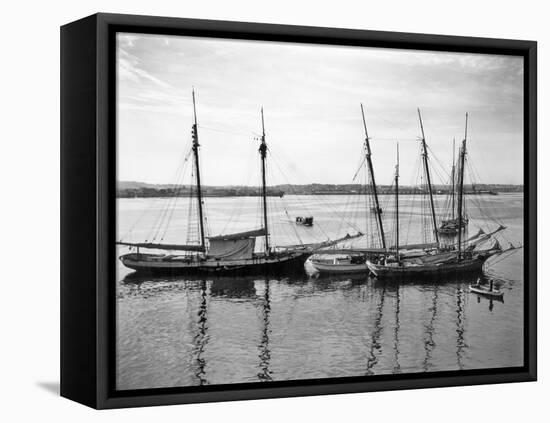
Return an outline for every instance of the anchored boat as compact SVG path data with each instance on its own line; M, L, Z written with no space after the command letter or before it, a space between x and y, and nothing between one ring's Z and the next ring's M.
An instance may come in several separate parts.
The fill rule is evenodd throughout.
M200 169L199 142L195 97L194 89L192 93L193 104L192 145L190 153L193 157L193 172L195 180L196 206L198 213L198 243L172 244L153 242L132 242L118 241L117 245L128 246L136 251L119 256L123 265L139 272L170 274L203 273L202 272L223 274L235 272L241 274L247 273L303 271L306 259L317 249L330 245L339 240L310 244L303 244L291 246L271 246L268 221L267 202L266 167L267 146L265 132L263 107L261 111L262 133L259 148L261 163L262 193L262 227L242 232L209 236L205 235L205 221ZM263 239L263 251L255 251L257 239ZM143 250L162 250L162 253L150 252L144 253ZM352 238L348 235L342 239Z
M502 300L503 298L504 293L498 289L496 289L491 285L488 287L479 283L475 285L470 285L469 288L470 292L485 296L491 298L495 299Z
M314 220L313 216L298 216L295 221L297 225L309 226L309 227L313 226L313 222Z
M455 141L453 138L453 162L451 170L450 192L450 196L449 206L450 212L446 219L443 219L439 228L438 229L439 234L450 236L457 235L460 226L462 231L466 230L469 220L466 214L465 205L464 201L462 205L463 209L461 211L461 220L459 223L458 216L457 203L455 200L457 196L456 189L457 191L457 186L456 175L457 177L455 158ZM459 174L464 171L460 167L460 162L459 165Z
M380 248L355 249L351 248L345 249L337 249L320 251L308 260L311 264L318 272L335 274L338 273L363 273L368 274L367 258L372 258L387 254L386 242L383 225L382 216L383 211L380 205L378 191L375 178L370 141L367 128L363 106L361 103L361 111L364 130L365 134L364 147L364 151L365 155L361 163L361 167L366 166L370 183L370 195L374 205L366 208L366 210L374 212ZM365 185L365 193L368 202L369 196L368 191ZM367 220L370 216L367 211Z
M449 273L481 272L485 262L491 257L518 248L511 245L509 249L503 250L498 240L494 239L493 245L485 249L479 249L481 244L490 240L493 235L505 229L502 224L494 231L488 234L481 231L475 236L467 240L463 240L463 227L465 220L463 215L464 207L464 173L466 149L468 114L466 114L466 121L465 134L460 150L457 195L457 214L456 221L458 225L457 232L458 242L445 245L441 244L438 236L436 210L434 204L430 172L428 161L428 153L420 110L418 110L418 114L422 133L421 143L425 177L428 187L432 225L434 229L435 248L422 250L415 258L400 252L399 239L399 152L397 149L397 161L395 173L395 221L396 239L395 252L394 256L387 256L380 260L368 260L367 265L370 271L378 278L396 278L438 275Z

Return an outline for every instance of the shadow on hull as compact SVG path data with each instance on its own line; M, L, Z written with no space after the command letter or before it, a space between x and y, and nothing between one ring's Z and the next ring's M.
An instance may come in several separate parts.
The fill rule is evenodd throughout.
M475 263L469 263L466 265L458 265L451 268L430 269L428 270L401 268L403 269L392 269L386 272L378 270L373 273L375 279L382 281L387 281L391 280L401 282L405 282L409 281L417 283L422 282L432 283L439 280L452 281L463 279L470 279L483 276L483 260Z
M179 267L181 268L159 267L135 266L127 262L122 262L125 266L134 270L134 275L145 276L165 276L169 277L174 276L217 276L221 277L226 276L282 276L305 274L304 265L310 254L306 253L287 260L268 263L257 263L240 266L230 267L221 266L217 267L199 267Z

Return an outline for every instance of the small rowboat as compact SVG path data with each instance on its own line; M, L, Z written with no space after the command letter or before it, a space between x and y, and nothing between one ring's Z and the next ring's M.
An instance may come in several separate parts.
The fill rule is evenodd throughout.
M493 298L502 299L504 294L503 292L497 289L492 290L488 287L483 285L476 284L478 285L471 285L469 286L470 292L482 295Z

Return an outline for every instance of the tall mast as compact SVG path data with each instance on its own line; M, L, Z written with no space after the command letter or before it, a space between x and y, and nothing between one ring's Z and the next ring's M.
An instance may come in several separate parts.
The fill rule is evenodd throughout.
M365 139L366 159L372 184L372 187L375 204L375 211L378 225L379 233L383 249L386 249L386 243L381 214L381 207L380 207L377 189L371 156L370 140L369 139L365 117L364 113L363 104L361 104L361 110L364 127L365 135Z
M464 175L464 169L466 150L467 133L468 119L468 113L466 113L465 126L465 130L464 139L462 143L462 147L460 151L459 162L459 176L458 199L458 257L460 260L462 249L462 239L463 217L463 197Z
M399 143L397 143L397 160L395 168L395 208L396 230L396 258L398 263L400 262L399 253Z
M454 220L455 216L455 191L456 187L455 180L455 168L456 170L455 161L455 140L453 137L453 151L452 168L451 177L452 189L451 194L452 208L451 206L452 214L452 220Z
M267 213L267 203L266 180L266 161L267 145L265 139L264 112L262 106L261 111L262 129L261 144L259 150L261 158L262 180L262 188L263 210L263 215L265 235L265 251L268 255L270 251L269 244L268 220Z
M439 246L439 238L437 228L437 222L434 203L431 181L431 179L428 162L428 155L425 137L422 119L420 110L418 107L418 113L419 119L422 135L422 153L423 159L426 178L427 181L430 200L432 218L434 234L437 246Z
M198 134L197 119L195 97L194 87L192 93L193 106L194 118L194 122L192 128L193 149L195 162L196 183L197 189L197 195L199 218L200 238L201 244L204 248L205 244L204 224L203 217L203 210L202 195L200 173L199 150L199 139Z

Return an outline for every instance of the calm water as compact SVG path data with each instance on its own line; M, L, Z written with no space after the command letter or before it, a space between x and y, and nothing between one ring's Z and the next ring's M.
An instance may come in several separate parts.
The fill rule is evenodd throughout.
M315 378L520 366L523 362L523 249L505 260L493 259L486 270L497 277L504 293L504 302L491 301L468 292L468 285L475 281L448 278L439 281L399 283L381 282L365 277L302 275L276 279L267 277L211 278L141 278L118 263L117 292L117 389L131 389ZM369 242L372 224L365 217L369 207L361 196L333 196L320 198L284 196L270 199L273 242L283 244L318 241L355 232L352 225L369 234L354 245ZM164 224L170 219L170 230L164 234L163 242L183 242L196 233L188 228L188 202L183 200L178 203L173 214L161 216L166 199L123 199L118 201L118 231L125 240L152 240L156 231L158 242L164 233ZM471 236L480 226L489 231L502 223L508 227L500 243L522 243L523 218L523 194L502 194L468 199ZM258 198L207 198L208 225L212 234L259 227ZM424 241L423 222L430 214L418 204L419 198L403 196L401 203L401 243ZM298 215L314 215L314 228L297 227L288 221ZM384 222L389 233L394 228L390 196L381 198L385 205ZM443 208L443 198L437 197L438 208ZM120 247L120 255L128 250Z

